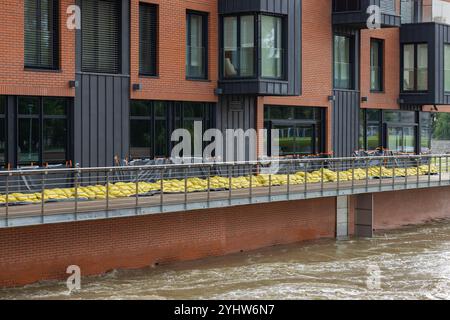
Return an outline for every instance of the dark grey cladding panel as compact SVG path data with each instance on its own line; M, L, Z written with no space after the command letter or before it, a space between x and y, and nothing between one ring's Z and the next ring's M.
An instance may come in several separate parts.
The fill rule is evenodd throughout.
M445 24L433 23L419 23L415 24L406 24L401 26L400 33L400 40L402 44L415 43L428 43L429 68L428 81L428 92L422 93L406 92L402 92L400 96L404 104L426 105L430 104L445 105L450 104L450 94L445 93L444 82L444 48L446 43L450 43L450 26ZM403 65L403 57L401 57L401 65Z
M77 80L80 84L76 91L74 111L74 158L76 163L83 167L106 166L114 165L114 157L116 156L123 160L128 155L129 147L129 77L125 76L82 74L77 74Z
M221 96L218 102L216 112L216 127L221 130L225 134L225 129L241 129L245 131L249 129L254 129L256 126L256 96L231 95L226 96ZM248 153L250 147L247 140L246 143L246 149ZM252 160L247 153L246 160ZM226 150L224 150L224 155L226 158Z
M219 14L230 14L244 12L266 12L280 14L288 14L289 8L289 2L292 0L219 0Z
M275 96L284 96L289 95L289 89L288 82L282 81L255 80L251 81L248 80L244 81L226 81L220 82L219 86L223 91L223 95L238 94L245 94Z
M339 157L344 157L351 156L354 151L358 149L359 129L360 93L356 91L338 90L334 90L335 100L333 104L332 117L332 124L333 146L334 156Z

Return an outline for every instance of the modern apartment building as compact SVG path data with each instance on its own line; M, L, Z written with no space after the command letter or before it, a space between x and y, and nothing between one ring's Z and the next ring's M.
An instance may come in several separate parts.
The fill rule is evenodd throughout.
M26 0L15 2L3 0L0 57L0 163L12 167L64 163L76 163L83 167L112 165L115 159L158 158L169 156L171 147L170 136L174 129L182 127L192 129L194 121L203 121L203 128L279 129L285 142L281 144L281 156L291 156L331 153L336 156L348 156L360 148L371 150L381 146L397 152L420 153L430 150L431 112L446 112L450 103L450 5L447 1L381 0L271 0L267 1L205 0L184 1L180 0ZM381 29L367 29L369 5L378 5L381 9ZM81 8L81 29L73 30L67 27L71 12L68 7L75 4Z

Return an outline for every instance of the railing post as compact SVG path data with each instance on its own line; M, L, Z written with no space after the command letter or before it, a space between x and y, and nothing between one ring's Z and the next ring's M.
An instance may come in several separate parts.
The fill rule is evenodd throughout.
M325 163L322 159L321 164L321 196L325 195L324 194L324 182L325 184L324 179L325 177L324 173L325 167L324 169L325 165Z
M228 169L229 183L229 203L231 206L232 198L232 165L230 165L232 164L228 165Z
M440 155L439 160L439 186L443 185L442 184L442 158Z
M6 227L9 227L9 178L11 174L12 173L8 172L7 176L6 177L6 194L5 198L6 202L5 211L5 219ZM7 170L9 171L9 169Z
M428 187L431 187L431 172L433 157L430 157L428 165Z
M184 168L184 206L185 210L187 210L188 196L188 168Z
M287 200L290 200L290 181L291 175L292 163L292 159L289 163L287 173Z
M352 170L352 184L351 186L352 194L354 193L355 185L355 159L353 158L351 162Z
M137 171L136 169L136 177L135 192L136 192L135 199L135 203L136 213L137 215L139 204L139 175L141 168L140 167Z
M250 169L249 171L250 177L249 175L250 186L249 191L250 203L253 203L253 167L254 166L250 165Z
M396 161L394 161L396 160L392 161L392 167L393 165L392 170L392 190L395 190L395 186L396 172Z
M164 204L164 169L161 169L160 178L160 204L161 212L163 212Z
M43 177L42 176L41 186L42 190L41 191L41 221L43 225L45 222L45 182L47 174L47 171L45 171Z
M416 171L417 179L417 188L419 188L420 182L420 176L419 167L420 161L419 163L420 159L418 157L416 160L416 169L417 173Z
M75 211L74 213L75 215L74 218L76 222L78 219L78 197L79 179L79 172L77 169L75 172L75 187L74 185L75 191Z
M110 170L107 170L106 173L106 210L107 216L109 216L110 202Z
M208 208L210 207L210 203L211 187L211 166L212 165L208 166L207 183L207 189L208 187L207 194L207 198Z
M340 169L343 169L340 166L342 163L335 162L337 169L337 184L336 193L338 197L340 194L340 177L341 173Z
M304 185L304 199L308 198L307 197L308 189L308 180L307 182L308 178L308 170L307 165L308 167L308 162L306 162L308 161L304 162L304 180L305 178Z
M366 192L368 192L369 188L369 178L370 180L369 173L369 160L366 158L364 162L365 163L366 177Z
M382 189L382 185L383 181L382 182L383 176L383 160L380 161L379 176L379 190L381 193Z

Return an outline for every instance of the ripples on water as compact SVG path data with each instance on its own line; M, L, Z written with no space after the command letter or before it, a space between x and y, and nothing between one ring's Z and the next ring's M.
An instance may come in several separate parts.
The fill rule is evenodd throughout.
M374 239L353 239L345 241L324 240L277 247L241 254L137 271L115 271L104 276L84 278L82 282L82 292L71 295L66 294L65 282L47 282L16 289L0 290L0 299L450 299L450 220L379 234ZM371 290L367 289L368 266L378 266L381 271L381 290Z

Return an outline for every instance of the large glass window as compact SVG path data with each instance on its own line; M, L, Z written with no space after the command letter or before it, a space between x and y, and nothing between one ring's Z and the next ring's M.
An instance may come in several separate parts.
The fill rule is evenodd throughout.
M416 136L415 132L416 128L415 126L388 126L387 138L388 148L391 151L403 153L414 153L416 149Z
M68 103L67 99L59 98L19 97L18 102L18 109L17 116L18 120L17 155L19 165L42 164L52 164L63 163L68 160L67 150L68 132L68 126L67 115Z
M58 69L58 41L59 36L58 32L59 10L57 0L24 0L24 57L25 67L31 68L54 69Z
M318 154L322 152L322 133L323 113L320 108L294 107L273 106L265 106L265 127L268 131L269 141L272 139L271 134L271 129L279 130L279 138L280 156L300 156ZM272 144L269 142L269 155L272 155L270 148Z
M186 17L187 23L187 40L186 63L186 72L188 78L201 79L207 79L207 42L208 26L207 28L208 15L204 13L192 12L188 12Z
M428 91L428 44L407 44L403 46L403 91Z
M212 105L208 103L194 102L151 101L132 101L130 108L130 154L133 159L148 159L166 157L170 156L170 138L174 129L181 128L187 129L193 137L195 120L203 123L203 132L212 126Z
M431 113L420 112L420 117L420 148L421 153L429 153L431 150L432 128L432 117Z
M243 16L228 16L223 18L223 33L224 39L223 56L223 74L225 78L236 77L251 77L255 75L255 17L252 15L245 15Z
M141 75L156 76L157 74L157 37L158 27L157 14L158 6L153 4L141 3L139 5L139 23L140 21L139 30L139 52L140 58L139 63L139 71Z
M370 53L371 59L371 75L370 73L371 81L371 91L378 92L383 90L383 40L371 39L371 49Z
M82 71L86 72L105 73L117 74L121 72L121 43L120 39L121 21L121 1L111 0L81 0L82 20L82 27L81 31L82 45Z
M167 131L168 124L167 119L168 110L169 106L164 102L154 101L132 101L130 108L130 154L133 159L142 158L146 159L150 158L165 157L167 154L167 146L168 142Z
M338 89L352 89L353 85L353 67L352 42L352 37L339 35L335 35L334 38L334 87Z
M420 91L424 91L428 90L428 45L426 44L419 44L417 47L417 90Z
M261 50L262 72L262 77L273 78L283 78L283 38L282 29L283 21L281 17L269 16L263 15L261 18Z
M0 164L3 165L6 163L6 132L6 97L2 96L0 96Z
M450 44L445 44L444 49L444 84L445 92L450 92Z
M285 76L284 63L286 53L284 48L285 44L283 31L284 25L284 18L280 16L266 15L254 15L223 16L223 51L222 74L224 78L246 78L256 77L281 79ZM256 26L257 17L260 22L256 28ZM259 45L257 51L255 45L257 42Z

